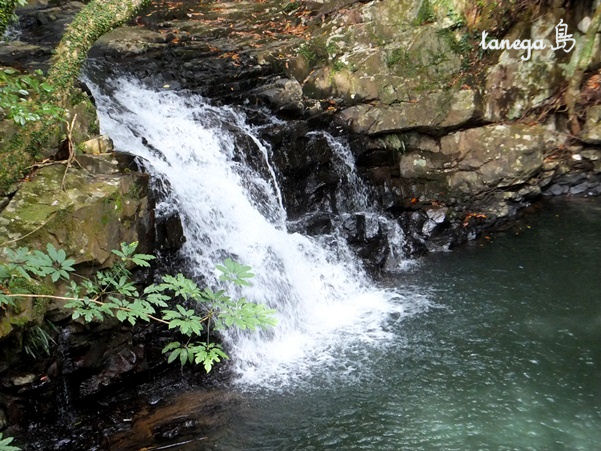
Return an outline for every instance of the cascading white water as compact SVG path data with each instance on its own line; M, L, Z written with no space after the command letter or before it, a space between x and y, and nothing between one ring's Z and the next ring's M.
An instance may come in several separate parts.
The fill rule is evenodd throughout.
M229 256L252 267L255 274L254 285L243 293L250 299L267 304L278 311L278 326L272 330L259 333L231 334L225 337L241 383L280 386L297 377L316 364L325 365L334 360L341 349L362 341L384 341L387 335L382 324L391 312L404 313L404 304L397 293L375 287L343 240L337 235L315 238L287 232L285 214L275 172L269 161L271 150L258 137L243 115L232 108L211 106L201 97L147 89L138 83L122 78L111 83L110 96L92 85L99 112L102 132L113 139L117 148L144 158L149 172L158 180L167 181L169 188L168 198L159 206L159 211L177 210L182 219L186 241L182 251L193 272L211 282L215 282L214 265ZM261 154L265 166L261 172L245 164L238 151L236 135L245 135Z

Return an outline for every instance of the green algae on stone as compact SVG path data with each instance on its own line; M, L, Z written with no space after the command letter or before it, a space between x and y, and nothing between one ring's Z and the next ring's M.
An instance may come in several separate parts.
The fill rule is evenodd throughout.
M130 242L138 239L138 225L148 213L147 175L135 173L90 174L83 170L72 168L68 171L65 181L65 191L60 188L65 169L64 165L53 165L41 169L33 176L31 181L23 183L13 198L0 215L0 242L18 240L10 245L40 247L49 242L63 249L79 263L85 262L101 266L109 263L110 251L124 241ZM115 160L112 165L118 165Z

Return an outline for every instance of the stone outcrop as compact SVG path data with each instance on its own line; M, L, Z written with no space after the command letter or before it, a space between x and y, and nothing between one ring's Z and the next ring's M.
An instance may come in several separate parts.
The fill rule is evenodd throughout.
M270 2L263 6L267 14L258 19L256 2L246 2L222 7L210 2L190 8L187 13L155 10L140 20L142 27L124 27L103 37L91 52L96 62L107 62L106 75L119 67L162 89L190 89L221 101L253 106L264 104L283 117L309 122L289 124L266 137L272 144L290 219L313 209L318 213L297 226L312 234L332 228L331 212L337 212L345 190L334 167L331 150L301 134L304 129L328 128L335 134L348 130L359 174L373 186L377 201L416 237L408 252L448 247L508 218L543 195L568 194L586 195L599 193L599 175L594 155L599 143L599 98L591 87L580 102L588 101L580 136L572 136L561 108L561 88L566 81L565 68L570 56L550 48L555 39L555 26L562 17L578 42L584 33L576 27L591 12L586 8L563 9L552 5L533 9L526 5L519 11L500 4L474 11L467 2L405 2L384 0L365 2L328 2L291 5L289 10ZM547 49L533 51L530 59L524 61L525 50L478 51L481 30L488 30L500 39L541 38ZM592 61L591 74L598 69L598 57ZM444 215L429 216L443 207Z
M45 247L45 243L51 243L73 256L78 264L84 263L102 267L109 263L112 249L118 248L121 242L141 241L149 249L149 237L152 233L151 207L148 200L148 176L139 172L123 171L114 154L80 156L78 160L84 169L73 167L68 170L64 182L64 190L61 186L66 166L57 164L42 168L31 175L29 180L23 183L0 215L0 242L9 246L27 246L33 248Z
M585 142L589 144L597 145L601 144L601 105L597 105L588 109L586 116L586 120L582 134L581 139Z
M470 122L479 119L480 111L477 93L471 90L460 90L455 92L434 92L419 96L413 101L380 106L364 105L351 106L340 113L340 118L349 125L355 133L374 135L378 134L403 132L415 129L439 133L448 129L457 128Z
M475 236L478 231L511 217L542 195L595 195L601 192L601 179L596 158L600 139L599 57L592 57L579 101L583 131L574 137L562 108L562 87L567 84L571 54L551 49L555 44L555 27L563 18L576 41L575 56L580 50L591 7L561 8L555 4L533 9L527 5L515 10L500 4L476 11L466 2L403 2L384 0L354 4L348 8L337 8L335 2L329 2L328 19L312 28L312 39L287 66L287 73L301 82L306 98L334 98L337 120L357 135L353 148L360 171L380 189L381 198L413 234L418 242L432 241L432 231L445 229L451 243ZM540 39L546 48L533 51L528 60L525 49L489 50L477 53L482 29L497 39ZM433 208L445 208L444 220L433 221L428 212ZM596 39L593 54L598 54L601 39Z
M18 189L0 213L0 247L27 247L31 249L45 248L47 243L52 243L57 249L62 249L80 265L100 268L110 264L115 259L110 250L119 248L120 243L138 241L142 251L152 250L154 235L154 217L148 193L148 175L130 169L131 159L126 156L110 152L99 155L79 155L76 164L70 168L65 177L65 165L59 163L41 168L32 174ZM39 323L43 320L48 304L26 299L13 310L6 310L0 320L0 339L11 333L15 325L20 326ZM104 137L98 141L107 141Z

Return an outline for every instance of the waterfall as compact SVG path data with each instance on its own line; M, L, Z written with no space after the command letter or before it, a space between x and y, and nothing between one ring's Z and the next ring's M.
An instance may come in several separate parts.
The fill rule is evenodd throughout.
M357 174L354 158L350 150L349 144L343 138L335 137L326 131L319 130L310 132L306 136L313 137L323 137L326 141L333 152L334 157L338 160L336 165L338 176L346 182L342 186L337 195L339 198L337 200L339 204L346 204L350 210L355 211L371 212L369 191L366 185Z
M335 233L319 237L312 237L287 231L285 213L275 171L270 162L271 148L258 137L257 130L250 125L243 113L231 107L213 106L200 96L164 91L156 92L124 77L110 82L108 87L91 86L97 103L102 131L114 140L116 148L142 157L149 172L158 183L163 182L169 187L167 196L157 210L160 215L176 209L182 219L186 242L181 251L192 273L211 283L215 282L214 266L229 256L252 267L256 276L251 287L243 294L253 301L267 304L277 310L278 326L271 330L257 333L229 333L224 337L232 359L238 382L255 386L280 386L303 377L303 373L318 366L326 367L336 360L342 349L349 349L352 343L386 343L386 323L393 313L395 318L403 317L409 303L399 293L378 287L366 274L343 238ZM338 148L338 154L349 177L357 177L348 149ZM239 146L248 146L247 151L258 153L261 168L248 164ZM365 199L359 199L359 207L366 208Z

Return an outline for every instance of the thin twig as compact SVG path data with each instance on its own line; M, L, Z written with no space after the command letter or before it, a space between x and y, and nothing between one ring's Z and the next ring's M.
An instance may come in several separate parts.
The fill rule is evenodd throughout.
M73 129L75 121L77 117L77 114L74 114L71 124L67 123L67 144L68 156L65 171L62 180L61 184L61 188L64 192L65 188L65 182L67 174L75 157L73 145L72 134Z
M2 294L2 296L15 298L19 297L28 298L41 298L58 300L65 301L85 301L92 302L99 305L105 305L105 303L101 301L97 300L97 298L91 299L85 299L73 297L68 297L51 295L33 294ZM157 317L150 315L145 315L149 318L155 321L165 324L169 325L169 322ZM129 311L133 311L132 309L125 307L114 307L118 310Z
M48 159L43 160L43 161L35 163L32 165L25 168L25 169L29 170L34 169L39 169L45 167L64 163L61 161L52 160Z

